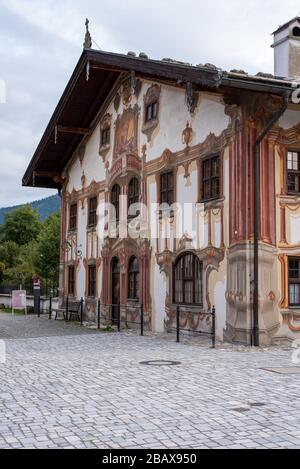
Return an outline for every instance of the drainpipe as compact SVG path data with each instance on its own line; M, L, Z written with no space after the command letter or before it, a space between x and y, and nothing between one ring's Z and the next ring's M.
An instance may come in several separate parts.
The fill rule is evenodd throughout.
M254 145L254 274L253 283L254 287L253 294L253 345L257 347L260 345L259 336L259 249L260 227L260 145L267 134L277 122L287 109L291 92L292 91L284 92L283 99L283 104L280 109L269 121L258 137Z

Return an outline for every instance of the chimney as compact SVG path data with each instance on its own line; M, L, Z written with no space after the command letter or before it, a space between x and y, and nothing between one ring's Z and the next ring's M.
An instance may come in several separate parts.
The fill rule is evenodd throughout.
M300 80L300 17L295 17L295 18L281 26L273 33L274 37L274 44L270 47L274 48L274 72L276 77L292 80Z

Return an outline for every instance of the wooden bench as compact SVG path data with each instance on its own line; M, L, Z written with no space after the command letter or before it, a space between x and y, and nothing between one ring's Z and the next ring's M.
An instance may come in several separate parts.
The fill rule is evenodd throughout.
M64 320L68 320L70 323L74 317L75 318L80 322L81 320L81 301L70 301L69 299L68 304L68 308L67 306L67 302L64 302L61 308L56 308L51 311L55 313L55 320L57 320L59 315L61 314L62 315Z

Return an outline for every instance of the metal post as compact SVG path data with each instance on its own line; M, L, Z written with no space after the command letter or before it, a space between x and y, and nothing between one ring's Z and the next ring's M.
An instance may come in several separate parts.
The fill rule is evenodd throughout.
M39 319L41 314L40 307L41 307L40 302L41 289L40 280L36 275L33 279L33 285L34 303L34 313L37 314L37 315Z
M118 332L120 332L121 328L121 316L120 305L118 305Z
M68 321L69 311L69 298L67 294L66 301L66 315L65 320Z
M99 298L98 303L98 330L100 330L101 326L101 301Z
M41 298L39 295L38 302L38 318L42 317L41 316Z
M181 342L180 341L180 308L181 307L177 306L176 313L176 325L177 339L177 343Z
M144 336L144 312L143 303L141 306L141 336Z
M81 298L80 307L80 317L81 327L83 324L83 300L84 302L83 298Z
M212 313L212 348L215 349L216 341L216 311L215 306L213 306Z
M50 294L49 301L49 320L53 319L52 318L52 297Z
M253 339L252 341L255 346L259 346L259 246L260 224L260 152L259 145L256 144L254 154L254 222L254 243L253 266L253 335Z

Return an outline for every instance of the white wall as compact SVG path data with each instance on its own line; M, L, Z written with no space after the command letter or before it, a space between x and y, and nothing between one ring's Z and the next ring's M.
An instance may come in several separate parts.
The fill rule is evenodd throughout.
M214 300L216 311L216 331L217 337L221 340L223 340L223 332L225 328L226 324L226 301L225 297L226 289L226 277L223 282L219 281L215 284L214 289Z
M291 225L291 236L290 243L293 244L299 244L300 242L300 214L296 215L291 215L290 219Z
M282 128L286 130L291 128L299 124L300 120L300 114L299 110L296 110L288 109L280 119L279 124Z
M167 148L175 152L185 149L185 145L182 141L182 134L188 122L193 129L193 137L191 145L202 144L211 133L218 136L228 127L230 120L225 113L225 106L220 97L213 94L201 93L198 105L195 112L192 116L187 109L185 91L171 86L162 85L159 115L159 126L155 131L150 143L142 132L142 120L144 116L144 97L147 91L155 82L143 81L141 92L138 99L133 97L130 105L133 107L138 104L140 111L138 142L139 155L141 155L143 145L147 145L147 162L160 157ZM111 146L106 158L111 168L114 145L114 136L115 122L118 115L122 115L125 107L122 101L117 113L112 100L107 109L103 109L99 121L90 137L86 141L85 157L82 163L75 157L69 169L69 180L67 190L71 193L74 189L79 192L82 188L82 176L85 175L85 186L88 187L93 181L97 183L105 180L106 172L102 158L99 154L100 136L100 121L107 112L112 115L111 138ZM167 282L165 275L160 273L155 256L156 252L156 238L151 240L152 251L151 266L151 292L153 312L153 319L155 330L162 331L164 326ZM183 166L178 169L177 192L177 200L183 203L191 204L195 210L198 194L198 172L195 162L190 165L190 177L186 180ZM200 217L197 236L196 215L192 214L190 222L184 220L181 235L186 231L190 236L194 237L194 248L203 248L207 246L208 240L208 232L207 217ZM87 199L82 207L79 203L78 214L78 234L77 245L82 246L83 258L87 253L86 239L87 235ZM85 284L85 269L81 260L78 271L77 286L78 297L84 296ZM148 203L157 202L157 193L155 177L151 176L148 180ZM97 232L99 239L99 253L102 247L104 226L103 211L100 204L98 211L100 221L97 228ZM219 248L221 237L221 225L219 219L215 219L212 237ZM225 308L223 291L226 287L222 286L221 300ZM104 194L100 194L99 203L104 202ZM228 178L228 164L224 168L224 172ZM100 269L98 281L101 283L102 274ZM227 197L229 191L227 182L225 186ZM173 249L173 240L169 247ZM160 245L160 250L165 249Z
M153 324L155 332L164 332L165 309L165 305L167 286L166 284L167 282L165 274L161 274L155 258L152 258L151 265L151 271L153 279L152 288L151 290L153 314Z

